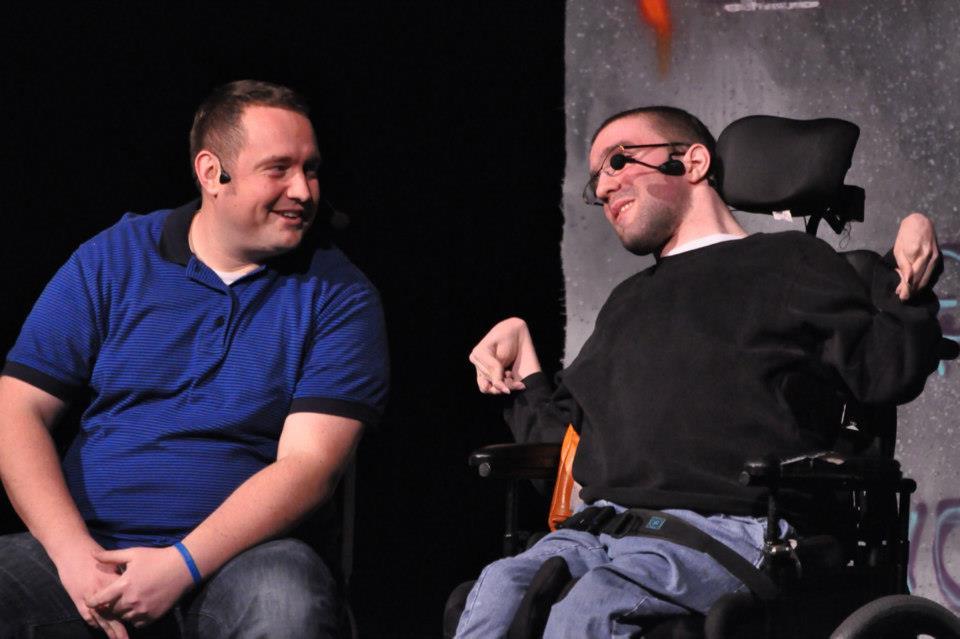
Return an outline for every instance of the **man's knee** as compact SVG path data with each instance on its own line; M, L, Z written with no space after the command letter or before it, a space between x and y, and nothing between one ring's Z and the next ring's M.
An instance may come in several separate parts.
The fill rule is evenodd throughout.
M335 636L339 622L340 608L336 583L326 565L308 545L294 539L283 539L265 543L242 553L226 564L210 581L190 608L201 627L236 628L238 633L227 632L227 636L244 636L245 631L255 635L258 628L268 629L271 636Z
M524 595L534 577L546 561L552 558L562 558L575 578L593 566L606 560L602 547L593 535L577 531L562 530L550 534L531 548L519 555L498 560L485 567L467 599L465 609L458 628L458 636L482 637L503 635L513 619Z
M87 636L86 627L73 603L61 584L55 567L37 540L27 532L0 536L0 621L0 638L32 636L36 628L43 627L62 632L62 636Z
M462 638L503 636L512 620L530 581L538 569L542 559L533 559L523 554L498 560L486 566L482 571L477 581L467 597L465 607L458 624L456 636Z
M596 637L609 635L609 622L611 611L605 603L616 593L607 590L606 585L598 583L597 577L603 574L604 569L597 569L588 572L572 583L551 607L544 637L563 636L575 636L575 633L585 633L583 637Z
M337 609L337 586L328 568L316 553L304 543L293 539L274 540L254 548L241 555L231 571L223 576L236 580L242 590L247 593L250 606L258 610L259 615L288 619L307 618L312 615L322 613L328 608L335 613Z
M477 582L477 586L492 586L498 590L515 586L519 586L525 589L530 579L537 569L537 563L513 557L509 557L494 561L483 568Z

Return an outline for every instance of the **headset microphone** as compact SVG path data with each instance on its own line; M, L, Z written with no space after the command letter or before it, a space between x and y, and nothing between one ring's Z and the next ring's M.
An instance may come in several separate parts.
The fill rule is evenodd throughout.
M666 175L677 176L681 176L685 174L686 168L682 161L675 159L671 159L659 165L654 165L631 158L621 153L617 153L612 156L609 161L610 167L614 170L620 170L628 163L639 164L656 170Z

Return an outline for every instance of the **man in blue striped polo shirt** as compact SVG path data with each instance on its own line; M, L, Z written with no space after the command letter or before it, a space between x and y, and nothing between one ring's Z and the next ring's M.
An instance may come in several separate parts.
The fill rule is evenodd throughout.
M96 628L117 639L166 615L185 636L335 636L339 610L330 573L311 548L281 535L330 496L357 445L364 425L377 421L385 400L388 373L382 312L376 290L338 250L311 231L317 213L319 152L304 100L288 88L244 80L217 89L199 109L189 138L200 202L143 216L130 215L82 245L52 279L27 319L0 377L0 474L9 497L30 532L0 538L0 638L30 636L42 627L86 638ZM85 389L93 393L77 437L60 465L49 432L70 400Z

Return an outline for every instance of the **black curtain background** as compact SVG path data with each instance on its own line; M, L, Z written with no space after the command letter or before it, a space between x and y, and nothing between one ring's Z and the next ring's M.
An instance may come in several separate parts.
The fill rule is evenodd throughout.
M335 240L378 286L384 300L391 342L393 384L389 407L381 428L368 434L361 448L353 605L364 637L437 636L446 593L498 555L502 522L502 491L471 475L464 461L473 447L509 438L497 400L478 395L466 357L471 347L495 321L514 314L529 319L544 364L552 373L560 363L563 325L560 203L563 156L563 2L358 2L346 3L80 3L63 7L39 4L6 10L2 32L3 123L2 348L5 353L45 282L80 242L117 220L124 211L144 212L176 206L193 198L186 138L195 107L214 85L241 78L265 79L294 86L310 99L326 166L325 195L352 220ZM524 513L534 523L544 515L541 503ZM8 531L18 524L8 508L2 516Z

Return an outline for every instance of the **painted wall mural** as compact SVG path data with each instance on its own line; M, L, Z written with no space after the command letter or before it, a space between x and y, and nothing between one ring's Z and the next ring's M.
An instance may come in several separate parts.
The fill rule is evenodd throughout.
M650 260L625 253L598 210L584 204L579 196L587 176L586 157L590 135L607 115L630 107L652 104L676 105L697 114L715 134L736 118L759 113L797 118L840 117L861 126L861 137L846 181L866 189L866 220L838 238L825 228L820 236L839 248L870 248L884 253L889 248L901 218L911 210L923 210L935 220L945 257L945 269L937 290L942 299L941 322L945 335L960 341L960 188L955 177L960 174L960 17L955 0L835 0L778 2L751 0L567 0L566 77L567 160L563 201L565 229L562 251L566 285L567 331L565 360L569 362L580 349L605 298L618 282L648 265ZM929 379L923 396L900 410L898 454L906 470L919 484L912 513L911 588L960 612L960 362L947 362ZM801 228L801 220L779 221L763 216L737 215L750 232Z
M955 274L960 270L960 244L954 243L948 243L941 246L944 259L944 275L937 289L939 294L941 308L939 319L944 336L960 343L960 319L958 305L958 298L960 294ZM955 362L942 362L937 373L944 377L947 373L948 366L955 368L959 363Z
M911 511L910 534L912 541L921 538L927 525L933 526L930 560L940 594L947 605L956 610L960 610L960 572L955 561L956 548L952 544L948 547L947 542L952 533L960 532L960 497L940 500L932 509L924 502L917 503ZM918 590L915 574L918 563L922 563L923 559L919 557L918 544L913 544L910 550L910 568L908 580L911 591Z
M907 419L918 425L918 432L904 439L902 430L898 450L907 472L917 480L919 485L917 498L911 509L910 530L911 546L909 584L911 590L938 600L953 610L960 612L960 483L956 482L957 469L960 465L960 425L956 417L960 402L956 401L960 377L960 359L941 363L935 380L928 381L928 387L951 389L951 393L929 402L926 396L901 410L901 423ZM946 337L960 342L960 309L956 306L960 293L960 242L943 243L944 270L937 288L941 300L940 323ZM923 456L933 453L929 460Z

